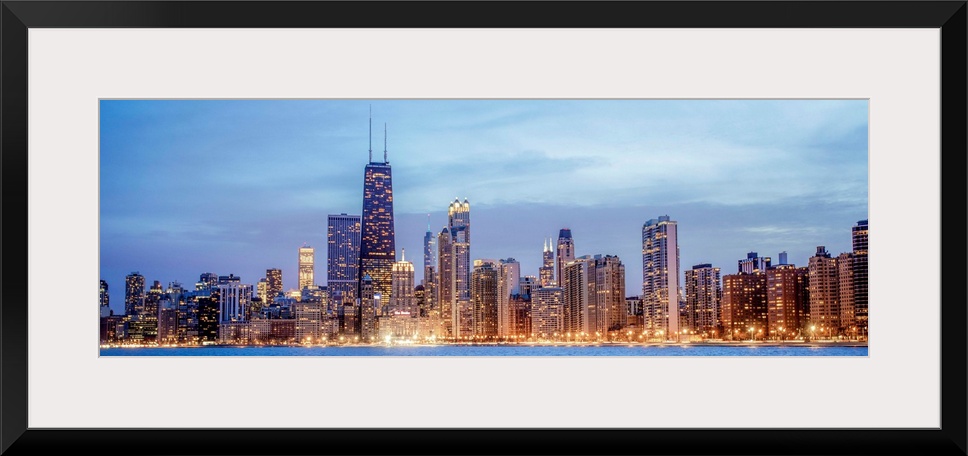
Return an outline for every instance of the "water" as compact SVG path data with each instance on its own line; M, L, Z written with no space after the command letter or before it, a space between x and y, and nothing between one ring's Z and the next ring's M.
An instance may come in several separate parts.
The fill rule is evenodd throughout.
M353 357L370 356L417 356L422 357L441 356L462 357L467 356L510 357L535 356L541 357L556 356L576 356L580 357L603 356L767 356L783 357L792 356L868 356L867 346L832 346L801 345L791 346L757 345L612 345L595 346L505 345L486 345L470 346L441 345L437 346L341 346L306 347L298 346L252 347L207 346L199 347L100 348L100 356L349 356Z

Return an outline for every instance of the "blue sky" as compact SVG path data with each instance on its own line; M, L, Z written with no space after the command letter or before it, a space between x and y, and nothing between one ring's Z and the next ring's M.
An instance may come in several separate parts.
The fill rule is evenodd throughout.
M421 279L422 241L429 220L436 233L446 224L446 206L456 197L471 202L472 258L517 258L525 275L537 275L544 237L556 237L560 227L572 229L577 254L617 254L626 266L627 296L638 295L641 287L641 227L646 220L665 214L678 221L681 269L708 262L734 273L737 261L751 251L774 257L787 250L790 262L803 266L819 244L835 254L850 250L850 227L868 215L868 102L864 100L104 100L100 102L100 274L109 284L113 310L123 312L123 276L137 270L150 281L194 283L201 272L234 273L247 283L256 283L268 268L282 268L285 288L296 287L297 250L304 242L316 248L316 283L325 284L327 214L361 214L363 170L368 158L368 111L372 105L374 155L383 158L383 124L387 123L389 160L393 168L397 249L405 248Z

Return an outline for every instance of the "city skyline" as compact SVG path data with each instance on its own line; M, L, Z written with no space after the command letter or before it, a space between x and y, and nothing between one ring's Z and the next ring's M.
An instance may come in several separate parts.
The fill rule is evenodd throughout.
M118 291L125 275L136 270L149 282L193 284L202 272L240 276L243 283L255 284L269 268L281 268L284 289L296 288L296 250L305 243L315 248L316 283L324 285L328 215L344 213L359 216L363 169L367 164L367 116L372 103L377 121L388 123L388 162L394 165L396 253L422 251L429 213L432 233L447 225L445 204L456 197L470 201L474 235L470 259L512 257L521 263L521 275L538 275L544 241L565 227L572 231L576 255L619 255L626 268L626 295L641 292L641 228L647 220L667 214L679 225L680 272L707 262L729 274L749 250L774 258L785 250L791 263L804 266L818 244L835 253L850 251L851 236L843 230L867 216L867 101L526 100L458 101L429 100L147 101L101 101L101 278L109 283L112 309L120 314ZM621 129L651 121L659 125L632 136ZM587 142L616 152L582 154L579 147ZM660 165L631 171L627 163L648 162ZM702 144L734 153L702 153ZM469 146L446 154L461 137ZM454 163L453 154L465 155L465 167ZM572 147L566 141L577 136L587 137ZM423 268L416 267L416 284L423 278ZM738 164L746 172L730 178ZM583 123L571 111L585 114ZM789 127L795 117L801 128ZM767 169L751 166L766 161Z

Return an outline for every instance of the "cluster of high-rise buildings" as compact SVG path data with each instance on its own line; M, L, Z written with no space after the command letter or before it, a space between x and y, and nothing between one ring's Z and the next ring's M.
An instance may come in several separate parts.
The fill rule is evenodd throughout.
M868 220L861 220L851 229L852 251L834 256L819 245L807 265L798 267L787 262L787 252L781 252L775 264L770 257L761 257L755 252L749 252L745 258L738 260L736 273L720 276L720 268L701 263L685 271L679 325L686 333L694 336L738 340L838 339L866 340L868 327ZM658 314L645 306L645 314L651 317Z
M571 229L561 228L557 240L546 239L538 275L523 275L516 259L471 259L471 209L468 200L456 199L448 205L447 224L437 233L428 226L423 241L423 282L416 285L414 264L395 251L392 174L385 143L383 161L373 161L372 142L364 172L362 215L335 214L328 216L326 286L315 284L315 250L306 244L298 249L298 289L283 291L281 269L272 268L254 286L233 275L201 274L191 290L174 281L164 287L156 280L147 290L145 277L135 271L125 278L125 314L114 316L109 307L108 283L100 280L101 342L107 344L197 345L202 344L293 344L397 342L530 342L546 340L599 341L731 339L865 338L867 330L867 220L853 227L853 251L833 256L821 245L805 267L787 264L785 251L776 264L752 251L739 261L737 273L721 276L719 266L697 264L680 275L677 223L665 215L645 222L642 231L643 282L640 296L626 297L624 264L618 256L598 254L578 256Z

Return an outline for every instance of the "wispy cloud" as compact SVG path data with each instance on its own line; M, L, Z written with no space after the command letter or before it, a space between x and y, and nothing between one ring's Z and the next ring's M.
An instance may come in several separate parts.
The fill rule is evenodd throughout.
M362 173L367 158L369 105L373 107L373 152L382 161L384 121L388 124L388 155L393 167L398 246L419 252L428 212L436 229L445 222L444 209L455 196L471 200L475 237L474 256L515 257L529 262L540 259L540 241L564 225L574 227L580 252L622 254L632 286L642 222L665 213L680 221L682 262L732 262L749 249L810 251L808 243L839 245L853 222L867 215L867 101L856 100L376 100L101 101L101 271L111 283L121 283L124 274L160 256L182 258L157 267L160 280L187 280L205 269L248 274L253 281L269 267L295 268L295 249L305 241L317 246L317 265L324 262L327 213L361 213ZM284 273L287 286L296 278Z

